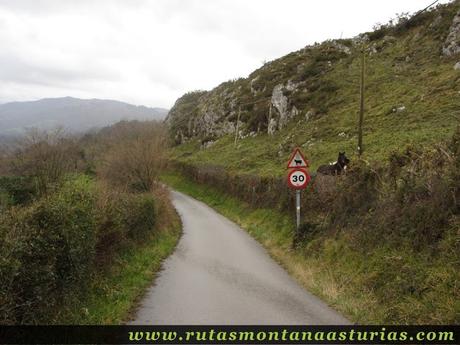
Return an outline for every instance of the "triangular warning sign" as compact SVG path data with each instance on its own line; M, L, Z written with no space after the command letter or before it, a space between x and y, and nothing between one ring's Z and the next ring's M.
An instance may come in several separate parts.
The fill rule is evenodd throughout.
M303 155L299 148L296 148L292 154L291 157L288 162L287 168L304 168L308 167L308 162Z

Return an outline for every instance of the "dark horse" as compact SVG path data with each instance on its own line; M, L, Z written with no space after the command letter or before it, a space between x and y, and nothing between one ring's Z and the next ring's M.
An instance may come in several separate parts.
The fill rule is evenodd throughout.
M326 165L322 165L317 169L317 173L320 173L324 175L338 175L342 173L350 162L350 160L346 157L345 152L339 152L339 155L337 160L338 161L333 164Z

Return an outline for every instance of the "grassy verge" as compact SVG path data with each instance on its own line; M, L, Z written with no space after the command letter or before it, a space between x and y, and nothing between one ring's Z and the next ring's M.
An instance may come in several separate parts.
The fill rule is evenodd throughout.
M160 219L153 235L140 246L125 248L115 259L113 263L103 274L98 276L91 284L88 291L83 297L73 303L70 309L65 311L62 323L71 324L121 324L128 321L143 294L152 283L161 267L162 261L172 253L179 239L181 231L180 219L171 205L164 205L159 215ZM165 206L169 209L165 212Z
M346 316L352 321L360 323L405 323L409 324L434 323L455 323L459 321L458 311L460 307L452 290L456 275L455 267L449 263L448 254L435 259L422 252L402 251L383 243L371 252L364 253L353 247L353 231L343 231L325 234L312 240L300 248L292 250L293 226L293 218L287 215L272 209L254 209L237 199L226 195L211 187L196 184L177 174L167 174L162 179L169 185L206 203L241 226L267 249L271 256L283 266L300 284ZM413 286L423 287L426 292L419 296L414 294L411 290Z

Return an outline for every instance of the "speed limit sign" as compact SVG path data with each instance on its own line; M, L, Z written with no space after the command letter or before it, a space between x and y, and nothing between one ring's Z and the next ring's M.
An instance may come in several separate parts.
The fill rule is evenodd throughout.
M298 168L300 169L295 169L290 171L288 175L288 183L291 188L296 189L302 189L306 188L311 179L310 175L308 173L305 169L302 169Z

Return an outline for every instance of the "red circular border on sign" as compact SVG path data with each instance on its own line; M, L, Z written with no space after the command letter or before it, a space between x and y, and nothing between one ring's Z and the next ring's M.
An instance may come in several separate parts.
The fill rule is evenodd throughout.
M311 178L307 170L306 169L298 168L290 171L287 178L289 187L293 189L305 189L308 185L311 179ZM304 184L300 186L296 186L291 183L291 179L290 179L292 174L299 171L301 171L305 173L306 177Z

